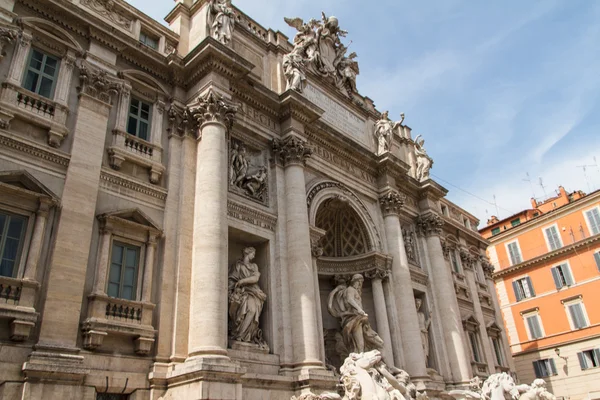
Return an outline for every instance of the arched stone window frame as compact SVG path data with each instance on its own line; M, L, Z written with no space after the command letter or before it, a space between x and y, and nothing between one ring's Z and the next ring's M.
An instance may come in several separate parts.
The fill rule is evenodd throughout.
M125 81L124 86L119 96L116 120L111 144L108 149L110 166L119 171L124 161L130 162L148 169L149 181L155 184L159 183L165 168L162 162L163 149L161 143L162 138L164 117L170 97L165 87L153 77L141 71L135 70L123 70L119 75ZM151 105L151 117L149 139L145 140L127 133L127 124L130 104L132 96Z
M0 116L6 129L13 118L18 117L48 130L48 144L53 147L59 147L64 139L69 133L66 124L69 113L69 107L68 102L74 68L77 60L84 52L83 48L69 33L59 26L49 21L40 18L30 17L24 17L17 20L18 28L18 37L14 46L13 55L7 76L4 82L0 97L2 104L6 109ZM59 59L58 74L52 98L43 97L22 87L27 64L32 47Z

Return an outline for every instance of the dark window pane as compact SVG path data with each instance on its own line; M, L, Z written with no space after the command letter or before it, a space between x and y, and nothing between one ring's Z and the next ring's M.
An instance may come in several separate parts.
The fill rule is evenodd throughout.
M134 116L129 116L127 128L127 133L134 135L138 134L137 133L137 121Z
M4 259L0 264L0 276L4 276L11 277L13 276L13 269L14 263L13 261Z
M133 288L131 287L124 286L122 290L122 293L120 297L124 299L133 300Z
M124 285L132 286L134 285L135 273L135 269L133 268L126 268L125 271L123 282Z
M121 275L121 265L112 263L111 266L109 276L109 282L115 283L118 284L120 283Z
M108 296L113 297L119 297L119 285L115 283L109 283L108 288Z
M35 92L39 76L40 75L30 70L27 73L24 85L24 88L33 92Z
M112 257L112 262L114 263L121 264L123 255L123 247L115 244L114 246L113 244Z
M10 219L8 233L8 237L19 239L21 237L23 230L25 219L21 217L17 217L13 216Z
M19 245L19 239L7 238L5 242L3 254L3 259L7 259L10 260L15 261L17 257Z
M57 59L52 58L47 56L46 60L46 64L44 68L44 73L50 75L50 76L54 76L56 72L57 63Z
M126 250L126 261L125 265L128 267L136 267L137 265L137 253L136 249L128 248Z
M39 89L38 94L44 97L50 98L52 89L53 83L53 81L48 78L44 77L42 77L41 83Z
M148 124L140 121L139 128L138 137L144 140L147 140L148 136L147 132L148 130Z

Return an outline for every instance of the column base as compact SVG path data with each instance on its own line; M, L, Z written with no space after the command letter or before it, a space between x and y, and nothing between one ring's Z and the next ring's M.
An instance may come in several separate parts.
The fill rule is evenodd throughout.
M241 376L247 371L227 358L197 357L192 357L182 364L175 365L166 375L167 387L168 387L163 400L188 399L235 400L242 400L242 389Z
M79 348L66 348L50 346L40 346L38 345L23 365L22 370L28 382L34 381L55 382L70 385L82 385L86 375L91 371L83 366L84 357L78 354Z

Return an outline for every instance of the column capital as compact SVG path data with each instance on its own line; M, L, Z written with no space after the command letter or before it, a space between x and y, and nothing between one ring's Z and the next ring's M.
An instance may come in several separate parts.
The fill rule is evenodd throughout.
M311 239L311 252L313 257L318 258L322 256L324 250L322 245L319 240Z
M416 222L417 231L421 236L439 235L442 233L442 229L444 222L438 214L434 213L430 213L426 215L421 215L417 217Z
M481 255L479 259L480 262L485 276L490 279L492 279L495 269L493 265L490 261L487 256L485 256Z
M460 258L461 258L461 262L463 266L469 269L473 269L474 265L477 260L476 256L472 255L469 251L469 250L463 247L462 246L459 250Z
M384 280L385 279L390 275L390 271L384 269L378 268L374 268L374 269L367 271L364 273L365 277L366 277L373 280L374 279Z
M405 202L406 197L398 192L394 190L390 190L378 198L379 200L383 215L385 217L389 215L399 215L400 211L403 206Z
M228 131L232 128L237 110L237 107L227 100L222 95L211 89L209 91L198 98L198 106L190 110L192 116L197 121L201 128L203 124L211 122L217 122L223 124ZM201 135L197 138L200 139Z
M274 139L272 143L272 148L276 158L285 166L292 165L294 164L303 166L306 164L306 160L312 155L312 149L307 146L307 141L294 135L290 135L283 139Z
M120 92L123 87L116 78L110 77L107 71L99 69L93 69L85 65L80 65L80 76L79 95L85 94L106 104L112 107L112 96Z

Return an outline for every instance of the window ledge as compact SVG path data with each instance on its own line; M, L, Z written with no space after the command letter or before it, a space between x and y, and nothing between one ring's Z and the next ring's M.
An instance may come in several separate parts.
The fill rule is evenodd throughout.
M56 102L32 92L26 89L7 82L2 83L2 91L0 97L1 108L0 113L0 119L5 129L9 126L11 120L16 117L48 129L48 144L53 147L60 147L63 140L68 134L66 123L69 112L68 106Z
M88 316L81 326L84 338L84 349L94 350L102 345L104 337L108 335L123 335L133 337L136 355L148 355L155 340L156 331L151 324L155 305L150 303L113 298L103 294L89 294Z
M127 133L120 130L113 130L113 138L112 143L108 150L110 166L116 170L120 170L123 162L127 161L132 163L149 169L149 178L150 182L155 184L159 182L165 168L162 164L162 147Z
M0 319L11 321L11 330L10 338L14 341L23 341L28 339L32 329L37 321L38 315L34 307L35 296L40 286L38 282L34 281L4 277L0 277Z

